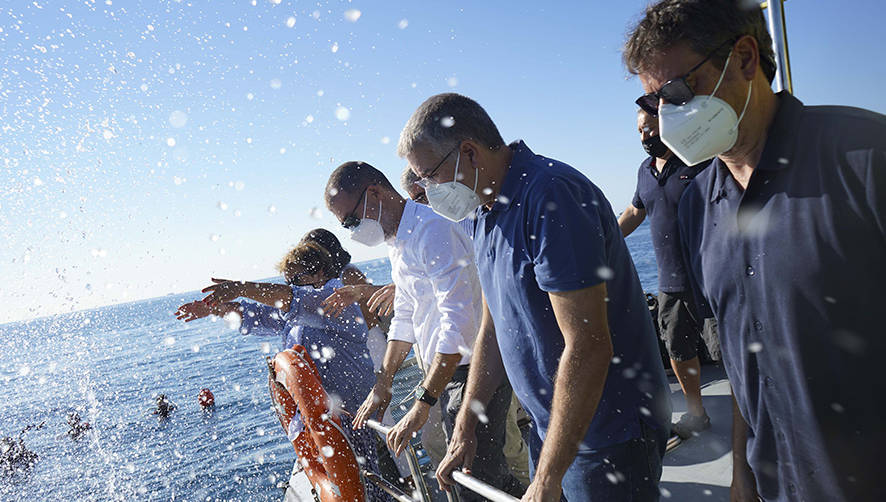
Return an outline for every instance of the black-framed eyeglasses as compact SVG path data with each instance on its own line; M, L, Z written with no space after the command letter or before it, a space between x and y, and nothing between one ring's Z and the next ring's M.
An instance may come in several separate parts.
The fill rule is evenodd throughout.
M668 81L660 87L658 91L646 94L638 98L635 103L648 114L654 117L658 116L658 110L660 99L675 105L681 106L687 103L695 96L694 92L685 80L725 46L728 44L737 42L738 38L733 38L725 41L712 51L702 60L683 75L679 77Z
M451 155L454 152L459 148L460 144L452 148L432 170L429 174L421 178L415 182L418 185L423 188L427 188L429 184L433 182L432 180L436 173L442 165Z
M342 221L342 225L345 229L350 230L356 227L361 223L362 217L357 217L355 214L359 207L359 203L367 193L368 185L363 191L361 195L358 199L353 209Z

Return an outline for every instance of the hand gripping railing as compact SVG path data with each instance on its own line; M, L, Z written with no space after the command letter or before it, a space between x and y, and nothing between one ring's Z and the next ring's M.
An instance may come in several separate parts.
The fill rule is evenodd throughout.
M518 502L518 499L463 472L457 470L452 473L453 479L462 486L488 499L493 502ZM415 484L423 501L430 501L430 496L418 463L417 457L411 444L407 448L407 458ZM366 425L381 434L386 435L390 432L391 428L382 424L377 421L371 419L366 421Z

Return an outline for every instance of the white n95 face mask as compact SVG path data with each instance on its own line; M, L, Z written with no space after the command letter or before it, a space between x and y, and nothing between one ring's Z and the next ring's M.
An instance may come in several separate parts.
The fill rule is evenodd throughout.
M385 238L383 229L380 223L382 203L379 199L379 220L367 219L366 214L368 199L368 193L364 201L364 212L359 225L353 228L351 232L351 239L361 244L371 247L376 246L384 242Z
M714 96L722 82L732 54L730 52L715 88L711 95L696 95L684 105L676 105L666 102L659 106L659 134L664 144L689 167L712 158L731 149L737 140L739 124L745 113L751 96L751 82L748 83L748 92L745 104L740 116L736 117L735 111L727 102Z
M477 167L475 170L475 184L473 190L457 181L460 153L459 151L456 158L454 181L437 184L433 182L427 186L425 191L430 207L438 214L454 222L458 222L464 219L473 211L482 204L482 200L476 191L479 179Z

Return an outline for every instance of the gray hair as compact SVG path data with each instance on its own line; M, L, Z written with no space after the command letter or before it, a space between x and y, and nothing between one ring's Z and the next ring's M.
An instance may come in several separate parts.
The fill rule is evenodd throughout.
M496 126L483 108L472 99L455 93L444 93L433 96L420 105L408 121L400 136L397 152L400 157L405 157L419 145L425 145L438 154L443 155L464 140L472 140L494 150L503 146L504 142Z
M753 0L662 0L647 7L644 17L639 21L630 34L623 50L623 60L629 72L633 74L641 73L648 69L651 59L681 41L685 41L693 51L701 55L707 55L731 39L735 39L748 34L756 39L759 52L761 69L771 84L775 76L776 66L772 43L759 3ZM722 68L730 48L725 46L710 59L718 68Z

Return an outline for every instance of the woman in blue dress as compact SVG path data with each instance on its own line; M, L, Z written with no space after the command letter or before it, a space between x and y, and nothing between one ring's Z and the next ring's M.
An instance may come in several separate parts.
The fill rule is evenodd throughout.
M278 266L287 284L266 283L213 279L214 284L204 289L209 295L202 300L182 305L177 312L178 318L190 321L211 315L225 317L229 322L239 317L239 331L244 334L280 336L282 351L297 344L305 347L316 365L324 388L330 397L330 405L334 412L341 410L355 412L376 381L367 345L367 326L359 304L352 303L336 316L327 316L322 307L323 301L344 285L338 274L342 269L335 256L314 241L301 243L288 253ZM342 423L358 457L365 457L363 468L378 473L374 433L365 429L355 430L350 427L350 420L344 419ZM298 415L289 424L287 434L292 441L304 427ZM387 496L370 483L366 488L370 500L390 500ZM253 301L236 301L240 297Z

